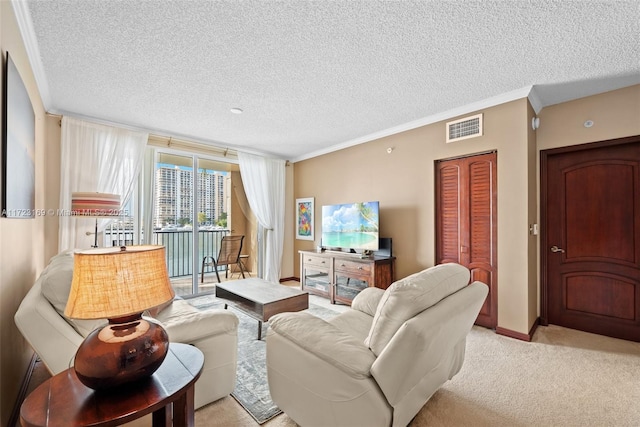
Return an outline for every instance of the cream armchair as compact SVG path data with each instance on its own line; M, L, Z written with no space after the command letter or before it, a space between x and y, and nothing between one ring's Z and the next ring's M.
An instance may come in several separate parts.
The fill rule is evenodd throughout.
M394 283L386 290L366 288L352 301L352 308L327 322L308 313L283 313L271 318L266 343L268 382L273 401L300 426L406 426L437 389L461 370L465 354L466 338L488 293L488 286L480 282L469 284L470 272L459 264L442 264L420 272Z
M14 317L16 325L26 340L38 355L51 374L55 375L71 366L77 349L85 336L98 326L105 324L105 320L90 321L69 319L63 315L71 284L73 265L73 251L67 251L53 257L50 262L22 301ZM238 319L230 310L214 309L201 311L193 307L184 300L176 299L153 317L165 327L171 342L179 342L193 345L203 352L205 361L202 373L195 386L195 409L230 394L235 386L237 358L237 337Z

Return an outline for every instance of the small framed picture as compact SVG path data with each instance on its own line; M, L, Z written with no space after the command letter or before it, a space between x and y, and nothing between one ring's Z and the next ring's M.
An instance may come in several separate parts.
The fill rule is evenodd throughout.
M315 229L314 224L314 198L301 198L296 200L296 239L305 240L314 240L314 233Z

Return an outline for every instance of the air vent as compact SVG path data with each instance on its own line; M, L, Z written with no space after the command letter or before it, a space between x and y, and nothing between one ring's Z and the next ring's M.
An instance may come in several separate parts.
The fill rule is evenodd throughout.
M482 135L482 113L477 115L468 117L450 122L446 124L447 133L446 138L446 142L448 143L470 138L477 137Z

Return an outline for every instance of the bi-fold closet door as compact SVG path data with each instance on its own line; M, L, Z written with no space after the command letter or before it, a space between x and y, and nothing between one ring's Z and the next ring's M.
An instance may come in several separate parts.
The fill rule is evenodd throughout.
M497 327L497 156L497 152L492 152L473 156L440 161L436 162L436 264L455 262L470 268L472 282L477 280L489 285L489 294L476 320L476 324L491 328Z

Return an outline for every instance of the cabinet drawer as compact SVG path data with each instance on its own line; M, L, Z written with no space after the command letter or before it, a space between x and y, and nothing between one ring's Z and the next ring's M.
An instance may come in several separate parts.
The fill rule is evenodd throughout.
M373 267L371 263L365 263L346 260L342 260L336 259L334 267L335 272L349 275L354 276L370 276Z
M310 255L305 254L303 257L303 263L305 267L316 268L329 269L330 265L331 259L326 257Z

